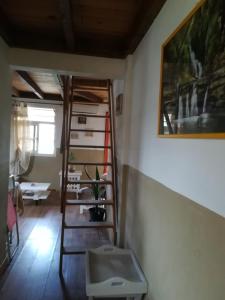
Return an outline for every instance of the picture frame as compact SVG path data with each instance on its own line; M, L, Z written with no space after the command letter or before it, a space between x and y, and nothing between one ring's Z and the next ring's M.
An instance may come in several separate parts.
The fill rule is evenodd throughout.
M161 48L161 67L160 96L158 124L158 137L181 138L225 138L225 16L224 18L225 5L224 0L201 0L172 34L168 38L163 44Z
M86 124L87 122L87 120L86 116L79 116L78 119L78 124Z
M116 115L120 115L122 114L123 106L123 95L121 92L116 98Z

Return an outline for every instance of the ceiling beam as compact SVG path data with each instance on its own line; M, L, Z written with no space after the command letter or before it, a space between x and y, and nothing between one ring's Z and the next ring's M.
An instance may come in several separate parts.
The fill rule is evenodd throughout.
M65 80L65 76L63 75L57 74L57 77L60 85L62 89L63 90L64 90Z
M80 96L90 101L95 102L101 102L102 100L102 98L90 92L86 91L81 91L79 92L75 91L75 95L76 95Z
M30 76L26 71L21 71L20 70L16 71L17 73L23 80L33 91L38 98L43 99L44 99L44 94L40 88L36 83Z
M116 58L125 58L126 56L126 36L124 37L117 37L113 35L108 32L107 34L102 33L97 34L93 33L81 33L80 31L76 31L76 45L75 49L77 54L83 54L87 55L96 56Z
M85 97L80 95L74 95L73 100L74 101L78 102L82 104L82 102L86 103L95 104L95 103L100 104L104 104L102 98L101 101L94 100L90 98Z
M55 94L43 93L43 98L40 99L48 100L61 101L62 99L61 95L57 94ZM34 93L31 92L27 92L21 91L19 94L20 97L25 98L33 98L38 100L39 99L41 98L35 96Z
M35 35L27 31L16 28L13 29L13 35L15 46L21 48L25 48L39 50L56 52L65 53L75 53L79 55L83 55L103 57L114 58L125 58L126 50L125 48L126 44L126 39L116 38L115 39L112 35L108 35L108 39L104 38L100 35L99 38L88 37L90 36L84 38L79 35L78 30L75 34L74 41L75 39L75 50L69 50L69 47L67 46L66 39L63 33L63 27L61 24L62 28L62 35L58 36L59 35L55 36L47 31L43 33L35 33Z
M14 87L12 85L12 95L18 97L20 96L20 94L18 90Z
M60 96L61 94L62 99L64 99L64 80L63 75L57 74L53 74L55 80L57 85L59 86Z
M167 0L153 0L151 1L147 0L143 0L140 5L135 19L131 27L130 32L128 39L127 46L127 54L133 53L151 25L166 1Z
M89 99L89 97L87 100L87 98L80 95L76 95L76 93L73 98L74 101L81 102L87 102L94 103L94 101Z
M0 35L5 41L9 46L13 46L12 29L12 27L7 16L5 14L1 8L0 9Z
M62 19L64 34L67 46L69 51L74 52L75 48L75 40L73 28L72 9L71 1L69 0L59 0L59 4L60 10L62 17Z
M87 88L100 89L107 90L108 86L107 85L107 80L92 79L84 78L75 77L74 82L74 86L76 89L81 88Z
M12 97L13 102L14 101L28 103L34 103L49 104L62 105L63 103L63 101L56 100L40 99L30 98L16 97Z

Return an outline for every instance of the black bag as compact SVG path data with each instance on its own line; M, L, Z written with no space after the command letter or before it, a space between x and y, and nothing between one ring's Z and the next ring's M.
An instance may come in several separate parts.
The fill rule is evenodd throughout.
M89 208L90 218L89 222L101 222L106 221L107 216L106 215L106 209L96 206L95 207Z

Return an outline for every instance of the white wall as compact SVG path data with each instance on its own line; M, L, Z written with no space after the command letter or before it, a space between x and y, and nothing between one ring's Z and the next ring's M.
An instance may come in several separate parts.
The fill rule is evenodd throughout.
M160 49L162 44L198 2L194 0L178 1L180 0L168 0L145 37L133 55L133 82L131 90L132 97L127 100L130 104L130 132L128 158L126 162L131 166L137 169L175 191L220 214L225 217L225 203L224 199L225 191L225 186L224 182L225 174L225 140L187 139L174 139L158 138L157 133L160 75Z
M1 107L0 112L0 268L5 256L5 250L6 228L6 209L8 186L9 164L9 147L10 125L11 102L10 93L10 72L8 62L8 48L0 37L0 99L0 103Z
M9 60L12 68L16 69L20 69L29 70L34 68L51 72L55 72L63 74L69 74L79 76L86 76L98 78L105 78L107 79L120 78L124 76L125 68L125 60L90 56L60 53L56 53L44 51L30 50L26 49L10 48L9 51Z
M117 158L121 159L124 147L123 138L124 138L123 134L123 130L122 130L124 122L124 114L123 109L125 108L122 108L122 114L116 114L116 99L119 94L124 94L124 80L114 80L113 83L113 91L114 101L115 117L115 121L116 139L116 146Z
M115 109L116 105L116 97L121 93L123 93L122 115L116 115L115 120L116 138L116 142L117 158L119 162L123 164L127 162L127 154L129 150L129 136L131 120L130 117L131 101L132 75L133 77L132 68L132 55L129 55L126 59L125 64L126 66L126 70L124 78L119 80L118 79L113 81L114 106Z
M72 143L78 145L91 145L95 146L99 145L104 146L105 133L93 133L93 136L91 137L85 135L85 132L76 132L79 136L79 138L77 139L72 140ZM86 120L86 124L78 124L78 117L73 117L72 128L75 129L84 129L101 130L105 130L105 118L95 118L87 117ZM73 111L77 113L87 113L95 115L105 115L105 113L110 110L109 109L108 105L102 105L104 104L96 105L85 105L75 104L73 108Z

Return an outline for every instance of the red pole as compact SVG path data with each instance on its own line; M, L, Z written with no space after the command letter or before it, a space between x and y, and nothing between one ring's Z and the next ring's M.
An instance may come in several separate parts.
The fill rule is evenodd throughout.
M109 132L110 128L108 127L110 127L109 116L109 112L106 112L105 127L105 137L104 146L107 147L109 144ZM106 148L104 150L104 163L107 163L108 161L108 148ZM103 173L107 173L107 167L105 164Z

